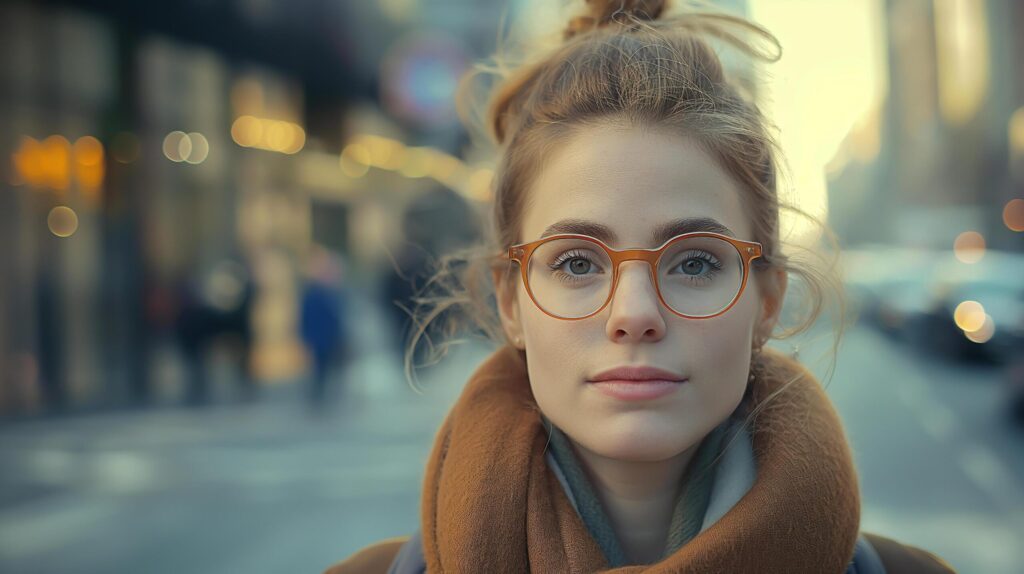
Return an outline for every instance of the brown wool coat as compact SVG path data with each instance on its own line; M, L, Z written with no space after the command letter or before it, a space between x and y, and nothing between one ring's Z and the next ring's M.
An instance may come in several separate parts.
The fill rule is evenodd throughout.
M888 574L949 574L955 572L951 566L939 557L925 550L898 542L889 538L869 533L864 533L879 555ZM385 574L401 545L410 537L404 536L380 541L361 550L347 559L333 565L326 570L323 574Z
M500 349L475 372L438 433L426 471L420 524L427 572L610 572L603 555L543 458L546 437L528 381L523 353L507 346ZM677 551L656 564L618 568L617 573L718 572L845 573L859 532L860 502L856 473L841 422L819 383L802 365L782 354L766 348L751 389L752 405L758 405L783 388L758 414L750 431L757 470L753 486L724 516ZM889 573L948 573L954 570L935 555L881 536L864 533ZM328 569L325 574L385 573L407 536L377 542Z

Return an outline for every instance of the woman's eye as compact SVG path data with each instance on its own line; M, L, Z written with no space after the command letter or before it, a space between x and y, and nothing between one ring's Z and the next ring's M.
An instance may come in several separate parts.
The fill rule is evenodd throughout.
M568 263L568 267L571 272L578 275L581 275L585 274L591 270L592 266L591 262L588 260L580 258L573 258Z
M698 252L685 254L673 268L673 273L685 276L691 280L708 280L715 276L722 268L718 258L708 253Z
M681 266L685 274L692 275L698 275L704 270L707 264L703 260L691 258L683 262Z
M554 271L562 274L567 277L575 278L603 273L600 263L594 261L591 254L579 250L575 250L567 252L563 252L554 259L549 266Z

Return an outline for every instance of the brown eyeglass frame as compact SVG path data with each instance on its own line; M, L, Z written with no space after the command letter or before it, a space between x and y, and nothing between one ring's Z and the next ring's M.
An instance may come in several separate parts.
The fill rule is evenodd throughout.
M692 232L679 235L669 239L659 247L651 249L631 249L617 250L610 247L599 239L587 235L569 234L554 235L532 242L511 246L503 256L507 259L518 263L526 290L536 307L549 316L556 319L573 321L589 318L603 311L614 296L620 275L619 269L622 262L635 260L646 261L650 270L651 280L659 299L664 307L679 317L693 319L710 319L724 314L735 305L744 292L753 260L762 257L763 246L757 242L741 240L722 234L711 232ZM661 293L656 270L665 251L676 242L696 237L710 237L726 241L736 249L743 262L743 276L740 288L732 301L722 310L712 315L695 316L679 313L667 303ZM596 244L607 252L612 266L612 284L606 301L595 311L583 317L567 318L552 314L542 307L535 298L529 283L527 270L530 258L536 249L545 243L559 239L578 239Z

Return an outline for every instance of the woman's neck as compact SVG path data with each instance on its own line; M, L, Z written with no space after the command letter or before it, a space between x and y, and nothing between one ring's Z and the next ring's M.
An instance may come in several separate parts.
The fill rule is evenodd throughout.
M658 561L663 554L682 477L696 450L696 445L674 457L663 461L647 462L624 461L600 456L573 442L573 446L606 512L623 550L632 564L648 564Z

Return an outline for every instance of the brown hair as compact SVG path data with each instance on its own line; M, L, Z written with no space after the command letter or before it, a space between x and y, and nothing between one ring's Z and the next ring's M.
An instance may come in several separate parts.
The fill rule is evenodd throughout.
M668 17L665 0L587 0L587 11L568 22L562 44L533 60L508 70L498 67L500 81L492 90L482 120L498 150L499 160L493 183L492 241L485 245L445 257L417 300L413 331L406 354L406 375L413 381L412 357L418 343L426 340L432 359L439 359L458 334L469 328L498 343L506 339L494 306L491 272L495 255L522 239L519 235L527 191L552 147L581 128L600 122L616 121L683 135L698 143L739 184L753 229L753 240L763 244L763 258L755 260L754 273L778 268L800 279L808 309L792 328L773 334L771 338L786 338L807 330L824 310L828 293L836 293L842 318L846 310L834 265L822 267L782 254L779 225L780 209L792 210L818 224L835 247L835 238L823 223L798 208L780 202L776 183L780 157L767 120L740 85L728 78L710 41L721 41L752 57L775 62L782 53L777 40L764 28L738 16L695 10ZM843 328L841 320L833 340L833 363ZM747 40L743 34L753 34L761 43ZM432 336L443 339L435 346ZM813 257L818 250L805 249Z

